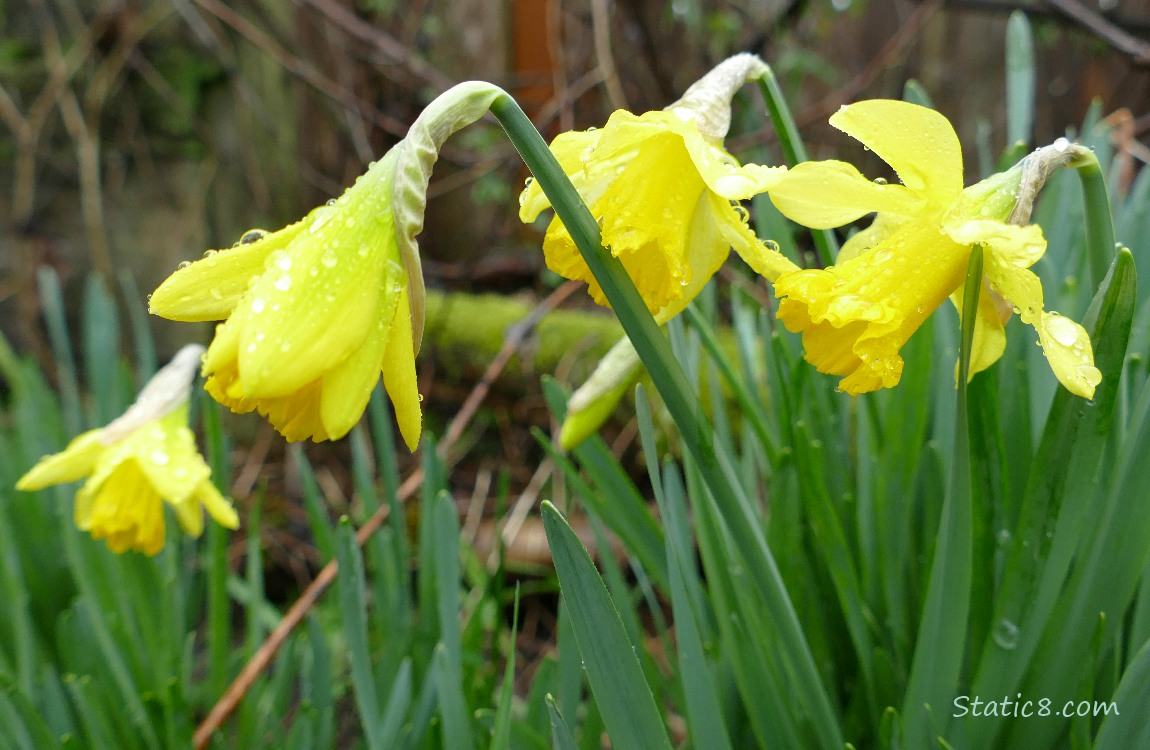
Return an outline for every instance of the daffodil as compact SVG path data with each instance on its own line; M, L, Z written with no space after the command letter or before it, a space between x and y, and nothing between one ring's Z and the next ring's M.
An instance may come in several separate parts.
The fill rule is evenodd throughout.
M299 222L274 232L250 231L232 248L212 252L172 274L150 297L151 311L166 318L188 321L223 320L203 362L207 390L216 399L236 412L260 411L287 440L336 439L346 434L358 421L381 374L404 441L414 451L421 432L421 410L414 362L422 338L424 293L416 236L422 229L428 179L442 142L458 128L481 117L501 90L488 84L470 82L456 86L432 102L411 127L407 137L374 164L341 197L313 210Z
M972 245L984 247L984 285L976 320L971 375L994 363L1005 350L1004 326L1012 311L1037 330L1038 339L1057 379L1071 392L1089 399L1100 380L1087 333L1079 324L1055 312L1045 311L1041 282L1029 268L1044 254L1046 243L1039 226L1008 223L1017 202L1022 168L1012 169L964 190L961 146L947 119L930 109L899 101L871 100L843 107L829 121L883 159L898 175L901 185L869 180L842 161L805 162L792 169L771 188L770 197L781 212L804 226L822 229L837 227L877 211L873 224L850 239L832 267L783 273L775 281L775 292L781 299L777 315L791 332L802 332L806 357L819 371L842 376L840 389L855 394L896 385L904 365L898 351L910 336L949 295L958 305Z
M233 507L212 484L209 468L197 450L194 435L187 425L188 391L204 349L194 344L185 348L153 378L127 413L103 428L91 430L74 438L62 452L44 457L15 484L18 490L31 491L88 477L75 499L74 518L78 528L105 542L116 554L132 549L152 556L161 550L165 541L164 503L171 505L181 528L196 538L202 533L204 509L218 524L233 530L240 522Z
M743 83L766 72L766 65L756 57L747 54L731 57L691 87L679 101L663 110L636 115L620 109L611 115L604 128L559 134L550 148L599 222L604 246L623 263L651 313L662 323L682 311L725 261L732 246L754 270L770 279L793 267L784 257L764 246L747 225L745 211L736 203L768 190L783 174L786 168L739 164L721 145L729 126L731 97ZM591 296L602 306L608 302L562 222L556 216L550 223L543 243L546 265L561 276L587 282ZM531 183L521 196L520 220L530 222L551 205L538 183Z

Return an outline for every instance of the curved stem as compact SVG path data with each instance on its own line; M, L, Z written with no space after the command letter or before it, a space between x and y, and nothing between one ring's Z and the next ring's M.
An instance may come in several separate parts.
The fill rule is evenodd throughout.
M695 461L748 567L762 575L752 575L781 637L779 652L795 680L797 694L808 700L812 723L824 748L841 748L843 744L837 719L781 575L765 539L761 521L728 462L716 453L710 428L685 373L621 263L602 246L600 227L534 126L511 96L505 95L494 100L490 108L538 182L587 263L640 356L680 432L683 443Z
M1079 157L1074 165L1078 173L1082 185L1085 213L1088 267L1090 274L1091 289L1097 288L1105 276L1115 253L1115 238L1113 222L1105 180L1097 156L1092 152L1087 151Z

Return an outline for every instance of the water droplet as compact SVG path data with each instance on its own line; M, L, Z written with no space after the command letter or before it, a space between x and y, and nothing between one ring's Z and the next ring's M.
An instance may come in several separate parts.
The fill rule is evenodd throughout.
M244 233L239 240L239 244L250 244L256 242L264 237L269 233L265 230L259 229L251 229Z
M331 249L326 249L321 258L321 263L326 267L330 268L335 266L338 260L336 253Z
M1010 544L1012 537L1012 532L1008 529L1002 528L996 534L996 539L998 544L1005 547Z
M157 465L167 465L170 461L170 457L167 452L158 448L152 452L150 456L150 460Z
M346 226L350 228L355 226L357 220L352 216L348 216L345 221Z
M1047 321L1046 326L1048 333L1060 344L1064 346L1071 346L1077 342L1078 338L1078 331L1076 325L1068 319L1059 315L1052 315Z
M209 291L209 294L213 299L218 300L222 300L223 296L222 292L217 288L212 287Z
M1017 647L1019 638L1019 628L1015 623L1005 618L1001 618L995 625L992 632L992 636L995 642L1002 648L1006 650L1012 650Z
M1068 139L1064 137L1059 137L1061 138L1056 139L1052 145L1055 151L1062 152L1066 151L1071 145Z
M191 265L191 261L182 261L177 265L178 270L181 270L187 268Z
M284 252L275 262L276 266L282 270L287 271L292 267L292 260L291 256Z
M888 181L884 178L879 177L874 179L873 183L877 185L882 186L888 185Z
M334 199L330 199L324 204L327 206L335 206L336 204L336 200Z
M418 400L419 402L423 402L424 398L424 395L420 393L419 395L418 393Z
M210 258L216 255L218 251L213 249L209 249L203 254L203 258Z
M275 288L281 291L286 291L291 288L292 282L291 277L286 274L276 280L274 283Z
M524 183L524 188L529 188L533 185L534 181L534 176L528 176Z
M266 307L266 302L263 298L259 297L254 297L251 303L251 309L252 313L257 314L261 313Z

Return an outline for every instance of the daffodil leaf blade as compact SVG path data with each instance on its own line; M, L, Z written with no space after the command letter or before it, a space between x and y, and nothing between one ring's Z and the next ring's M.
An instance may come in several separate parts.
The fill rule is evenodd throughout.
M973 541L973 523L970 430L970 413L967 382L974 337L974 324L983 275L983 249L977 245L972 249L966 275L956 411L954 452L950 478L939 522L934 551L902 712L904 739L908 746L929 746L949 720L942 708L948 705L959 679L968 631L971 592Z
M618 613L588 553L572 529L554 506L545 502L542 508L544 526L560 582L560 587L571 617L577 644L591 688L614 746L671 750L671 746L660 714L635 652Z
M986 640L974 678L973 692L984 689L1011 694L1017 690L1046 630L1062 630L1067 623L1052 614L1060 599L1067 596L1063 587L1075 553L1097 500L1094 486L1110 432L1134 307L1136 282L1132 257L1128 251L1119 253L1084 322L1095 345L1095 362L1104 375L1091 403L1060 388L1054 398L1022 498L989 625L992 638ZM970 724L972 742L976 745L989 743L1002 724L998 717ZM1037 671L1050 672L1050 664Z
M1093 746L1093 750L1123 750L1127 748L1150 747L1150 725L1142 711L1128 709L1132 706L1137 707L1150 705L1150 644L1144 644L1125 671L1112 700L1114 712L1107 711Z

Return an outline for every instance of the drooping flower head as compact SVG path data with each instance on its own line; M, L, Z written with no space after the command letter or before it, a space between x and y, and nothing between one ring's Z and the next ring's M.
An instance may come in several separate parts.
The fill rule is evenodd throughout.
M424 293L416 236L422 229L428 181L441 144L450 134L481 116L501 90L486 84L468 83L456 86L435 100L412 125L407 137L376 162L341 197L313 210L299 222L274 232L250 231L233 248L212 252L170 276L150 297L151 312L167 318L188 321L223 320L203 362L207 390L217 400L237 412L260 411L287 440L334 439L344 436L359 419L381 374L405 442L414 451L422 428L414 360L422 338Z
M769 192L779 211L800 224L817 229L833 228L877 211L873 224L850 239L831 268L783 273L774 283L780 301L778 316L792 332L802 332L806 357L819 371L843 376L840 389L855 394L896 385L904 363L898 352L911 335L949 295L962 310L960 297L972 245L984 247L984 289L980 299L970 371L972 375L994 363L1005 350L1004 326L1012 310L1037 330L1040 344L1058 380L1073 393L1090 399L1102 376L1094 366L1090 341L1082 326L1056 312L1045 311L1040 280L1029 268L1045 253L1046 243L1038 226L1007 223L1017 203L1022 168L1007 171L964 190L960 143L947 119L933 110L900 101L872 100L843 107L829 121L882 158L897 173L902 185L867 180L851 165L838 161L806 162L790 170Z
M164 502L171 506L182 529L196 538L202 533L204 509L219 524L230 529L238 528L239 520L233 507L212 484L209 468L197 450L194 435L187 425L188 392L205 349L197 345L188 345L151 380L125 414L103 428L88 431L74 438L62 452L46 456L16 483L16 489L30 491L89 477L76 496L74 512L76 527L105 542L114 553L135 550L152 556L161 550L165 541Z
M721 146L729 126L731 97L741 85L767 71L765 64L754 55L744 54L728 59L691 87L679 101L664 110L635 115L622 110L613 113L604 128L559 134L550 148L601 226L603 244L622 262L652 314L662 323L682 311L725 261L732 246L755 271L770 279L793 267L783 256L766 248L746 224L745 212L732 203L766 191L785 172L785 168L738 164ZM556 217L549 223L543 247L548 267L567 278L585 281L596 303L607 305L604 294L561 221ZM539 185L532 182L521 196L520 220L530 222L551 205Z

